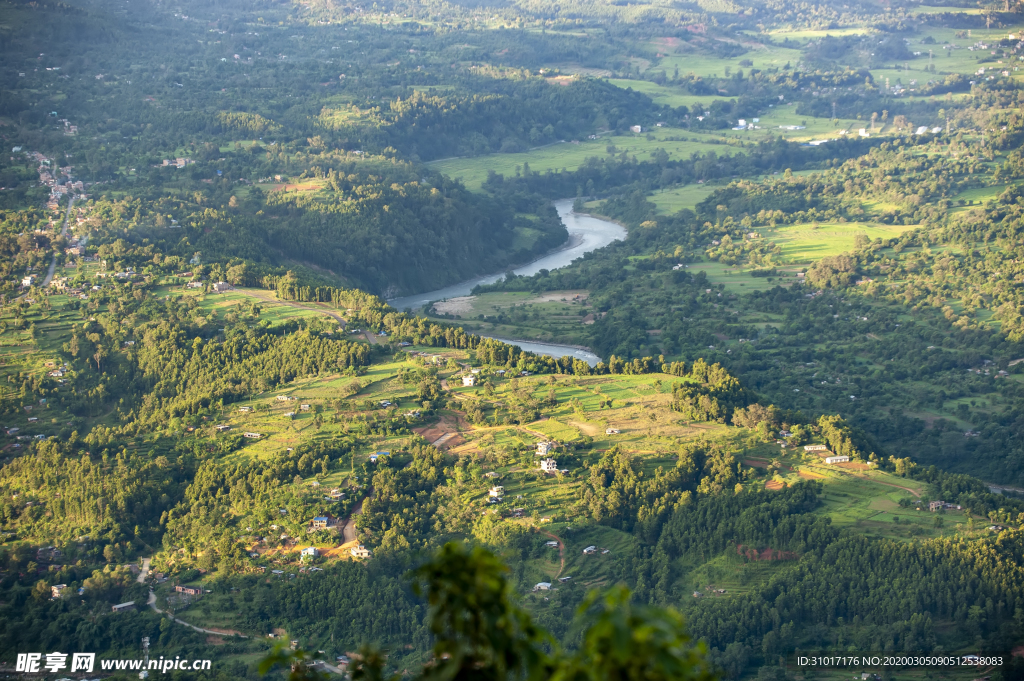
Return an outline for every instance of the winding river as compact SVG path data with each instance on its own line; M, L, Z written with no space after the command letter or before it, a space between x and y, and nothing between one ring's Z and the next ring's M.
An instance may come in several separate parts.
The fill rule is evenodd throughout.
M564 267L584 254L625 238L626 230L617 224L590 216L577 214L572 211L573 199L565 199L554 202L559 216L569 233L569 240L560 248L514 270L516 275L531 276L543 270L554 270ZM387 302L393 307L400 310L410 309L417 311L431 302L469 295L475 286L493 283L503 278L504 272L478 277L437 290L390 300ZM532 352L559 357L569 355L586 361L592 366L600 360L595 354L573 346L538 342L500 339Z

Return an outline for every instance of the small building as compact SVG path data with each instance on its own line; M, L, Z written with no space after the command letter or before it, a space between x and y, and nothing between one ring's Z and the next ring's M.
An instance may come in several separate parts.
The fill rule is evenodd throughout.
M117 613L135 610L135 601L129 601L123 603L112 606L112 612Z
M613 428L607 428L606 431L606 435L620 434L620 430Z
M464 387L471 387L475 386L477 377L474 375L466 375L462 377L462 382Z
M354 558L358 559L362 559L369 558L372 553L362 545L358 545L350 548L350 553Z
M310 406L309 404L301 404L300 406L300 410L303 411L309 411L311 407Z
M552 541L547 541L545 544L546 547L556 548L559 546L559 542L555 540L550 540Z
M178 585L175 587L175 591L184 595L197 596L197 597L202 595L203 591L201 587L194 587L188 586Z
M233 290L234 287L230 284L221 280L213 285L213 292L224 292L228 291Z
M302 558L315 558L320 555L318 549L315 547L307 547L301 551Z
M319 516L312 519L311 524L311 528L314 530L319 530L328 529L330 522L330 516Z
M276 395L276 400L280 402L285 402L289 400L288 396L284 395L278 395L277 397Z
M537 444L536 455L539 456L546 456L554 450L556 446L554 442L540 442Z
M253 411L253 407L244 406L239 408L239 412L245 413L249 413Z
M283 415L288 419L293 420L297 413L293 412L287 412Z
M850 457L845 455L841 455L837 456L833 456L827 457L824 460L826 464L832 464L845 463L850 461Z
M570 576L567 576L558 578L559 582L564 584L571 580L573 578Z
M221 432L227 431L231 429L231 426L226 424L220 424L222 425L218 425L214 428L218 431Z
M642 132L642 126L640 125L634 125L630 127L631 132L636 133L638 134Z
M250 439L260 439L262 436L262 434L254 432L244 432L243 437Z
M807 452L814 452L827 451L828 449L826 445L817 444L819 445L805 445L803 449Z
M541 461L540 464L540 470L547 473L552 472L558 472L557 464L556 460L549 458Z
M59 584L51 586L51 599L59 599L67 588L67 584Z
M345 495L340 489L334 488L329 493L330 498L335 500L344 499Z
M592 555L597 553L597 547L593 545L583 548L583 555Z
M551 589L551 583L547 582L539 582L534 586L533 591L546 591Z
M489 489L489 496L499 498L503 497L505 491L503 486L494 486Z

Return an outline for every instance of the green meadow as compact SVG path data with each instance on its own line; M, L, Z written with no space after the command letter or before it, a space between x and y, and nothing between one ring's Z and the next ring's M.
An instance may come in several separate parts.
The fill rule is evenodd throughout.
M889 239L917 226L873 224L875 223L818 223L817 227L810 223L791 225L783 225L771 230L766 228L758 231L766 238L780 245L785 261L796 263L808 263L826 256L836 255L853 250L856 236L861 233L872 239L878 238Z
M613 145L615 154L627 153L647 161L657 150L664 150L673 159L689 158L692 154L713 151L719 155L729 155L735 151L734 147L719 143L720 139L695 135L676 129L661 128L635 135L602 135L599 139L562 142L520 153L492 154L477 157L444 159L427 164L432 168L455 179L461 179L467 187L473 190L480 190L490 170L505 176L512 176L527 164L533 172L575 170L591 157L603 158L609 156L608 148Z

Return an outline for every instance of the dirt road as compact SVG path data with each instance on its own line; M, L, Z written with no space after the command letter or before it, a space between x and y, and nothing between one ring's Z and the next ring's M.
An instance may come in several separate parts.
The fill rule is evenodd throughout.
M345 543L356 541L357 537L355 523L355 516L361 513L364 499L360 501L354 506L350 515L343 527L343 537ZM372 487L367 496L372 495Z
M57 254L54 253L53 257L46 276L41 286L44 288L49 286L54 276L57 262ZM75 196L71 196L68 205L61 233L62 236L66 236L68 230L71 213L75 200Z
M248 638L248 637L234 630L213 630L201 628L179 619L169 616L175 622L190 628L198 632L219 636L229 636L236 635L242 638ZM156 613L165 614L165 611L159 609L156 604L156 595L151 589L147 603Z

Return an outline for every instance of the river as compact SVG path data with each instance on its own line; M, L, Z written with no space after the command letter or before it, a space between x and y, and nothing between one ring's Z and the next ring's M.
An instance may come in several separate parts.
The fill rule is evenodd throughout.
M545 269L549 271L565 267L584 254L625 238L626 230L620 225L590 216L577 214L572 211L573 199L563 199L555 202L557 212L569 234L569 239L562 247L512 271L517 275L531 276ZM437 290L389 300L388 304L399 310L411 309L416 312L431 302L470 295L475 286L494 283L504 277L504 271L475 278ZM498 339L518 346L527 351L558 357L569 355L586 361L593 367L600 359L591 352L573 346L529 341Z

